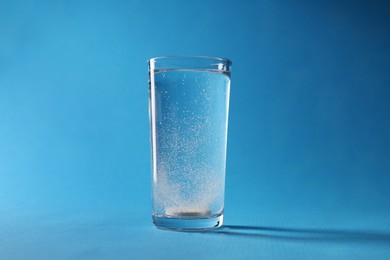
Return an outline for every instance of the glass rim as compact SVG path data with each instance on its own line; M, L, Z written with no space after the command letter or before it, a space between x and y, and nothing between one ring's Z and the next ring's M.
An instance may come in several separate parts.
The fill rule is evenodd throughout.
M154 62L158 60L167 59L191 59L208 60L206 59L213 60L217 60L217 61L226 63L228 65L232 65L232 61L230 59L214 56L207 56L189 55L169 55L165 56L159 56L151 58L148 61L148 63Z

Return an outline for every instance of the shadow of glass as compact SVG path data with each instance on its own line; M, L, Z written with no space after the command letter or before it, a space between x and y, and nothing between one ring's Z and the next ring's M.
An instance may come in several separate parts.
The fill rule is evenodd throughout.
M245 226L238 225L223 225L221 228L204 232L207 234L216 234L232 236L237 236L251 238L257 238L281 240L300 241L317 241L326 242L363 243L371 242L372 243L381 243L390 244L390 233L377 231L365 230L330 229L310 228L298 228L276 227Z

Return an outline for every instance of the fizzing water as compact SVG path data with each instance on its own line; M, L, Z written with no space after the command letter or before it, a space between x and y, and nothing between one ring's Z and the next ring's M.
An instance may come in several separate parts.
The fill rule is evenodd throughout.
M228 113L230 84L230 75L218 71L176 70L154 71L154 76L150 83L152 128L153 152L152 168L153 176L152 194L153 200L153 215L162 217L175 218L206 218L221 215L223 210L225 175Z

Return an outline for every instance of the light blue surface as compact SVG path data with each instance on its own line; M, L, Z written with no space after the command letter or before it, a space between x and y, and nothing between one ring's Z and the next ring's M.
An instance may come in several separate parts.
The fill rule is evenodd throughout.
M198 259L390 259L390 88L390 31L389 4L385 1L79 1L0 1L0 259L175 259L179 258ZM225 210L225 228L210 233L181 233L156 230L151 223L149 124L148 120L147 59L155 56L177 54L224 56L233 60Z

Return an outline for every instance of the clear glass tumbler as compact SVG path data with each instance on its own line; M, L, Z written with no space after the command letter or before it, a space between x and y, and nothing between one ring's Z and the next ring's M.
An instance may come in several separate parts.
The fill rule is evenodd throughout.
M213 57L185 56L168 56L149 59L149 103L151 126L152 164L152 198L153 210L152 214L153 222L157 227L164 229L189 230L196 230L207 229L221 226L223 221L225 177L230 81L231 60Z

